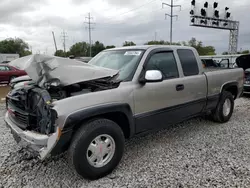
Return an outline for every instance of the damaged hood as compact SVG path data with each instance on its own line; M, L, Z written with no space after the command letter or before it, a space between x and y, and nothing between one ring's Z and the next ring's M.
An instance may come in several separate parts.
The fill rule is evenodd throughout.
M109 78L118 75L119 70L114 70L96 66L71 59L63 58L59 57L38 54L34 55L31 55L20 58L10 62L10 65L17 67L18 69L25 70L29 77L34 81L41 87L43 87L45 83L51 79L56 78L60 80L61 84L65 86L70 85L76 83L92 80L104 78Z
M246 55L239 56L236 60L236 63L239 68L243 68L245 70L250 68L250 54Z

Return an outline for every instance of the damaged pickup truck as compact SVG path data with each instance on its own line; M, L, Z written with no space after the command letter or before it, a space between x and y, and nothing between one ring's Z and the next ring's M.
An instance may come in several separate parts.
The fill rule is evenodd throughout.
M26 71L29 76L28 80L16 84L6 97L7 110L5 120L14 137L19 144L35 153L42 159L68 151L69 162L82 177L90 179L97 179L110 173L119 163L123 155L125 140L134 136L161 129L167 126L181 122L194 117L206 114L211 116L214 121L222 123L228 122L232 115L234 107L234 100L242 94L244 74L241 68L235 69L219 70L207 72L203 69L201 61L196 50L190 47L174 46L135 46L131 47L116 48L102 51L87 64L78 63L74 60L42 55L33 55L18 59L10 63Z

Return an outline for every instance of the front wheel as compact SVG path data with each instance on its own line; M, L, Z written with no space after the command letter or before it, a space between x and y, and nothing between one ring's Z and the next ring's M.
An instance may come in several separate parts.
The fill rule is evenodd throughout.
M224 91L221 96L220 99L220 100L216 108L212 113L212 119L217 122L222 123L228 122L232 115L234 108L234 100L233 96L230 92Z
M119 163L122 157L124 148L124 144L125 140L124 135L121 129L115 122L105 119L98 119L89 122L85 124L78 130L73 139L68 152L68 158L70 163L75 169L78 174L85 178L94 180L102 177L112 172Z

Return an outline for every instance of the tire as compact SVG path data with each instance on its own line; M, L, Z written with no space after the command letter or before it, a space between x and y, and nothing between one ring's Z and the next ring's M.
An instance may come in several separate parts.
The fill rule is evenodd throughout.
M70 146L68 152L68 158L70 165L72 165L78 174L84 178L94 180L98 179L107 175L113 171L119 163L123 155L124 147L125 140L123 132L119 126L114 122L107 119L95 119L83 125L77 131L73 138ZM114 148L111 153L113 153L105 165L101 166L93 166L93 163L89 162L88 156L94 156L94 152L92 153L89 149L90 144L92 143L98 144L93 140L101 135L105 135L104 138L109 136L111 142L116 144L111 144L110 148ZM97 152L104 153L105 147L102 141L101 147L96 147L98 151L94 150ZM103 137L100 138L103 139Z
M234 108L234 100L233 96L230 92L224 91L223 92L217 105L216 109L212 112L211 116L213 120L213 121L221 123L225 123L229 121L232 115ZM230 107L226 108L228 109L227 113L225 110L223 112L223 107L225 103L229 103Z

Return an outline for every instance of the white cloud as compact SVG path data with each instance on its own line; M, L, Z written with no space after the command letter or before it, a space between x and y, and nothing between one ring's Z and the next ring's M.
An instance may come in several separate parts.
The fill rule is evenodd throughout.
M19 37L28 42L34 53L39 51L42 53L47 50L49 54L53 54L55 50L51 31L55 32L58 48L62 49L61 31L66 30L68 37L66 43L67 49L75 42L84 41L88 41L88 32L86 29L85 18L90 11L94 19L92 21L96 23L93 27L95 28L92 33L93 41L99 40L106 45L114 45L119 46L126 40L131 40L138 44L142 44L149 40L153 40L156 31L157 33L157 39L169 40L169 18L164 20L165 13L169 13L170 9L167 6L161 10L161 0L156 0L152 1L148 0L141 1L123 0L49 0L45 1L19 0L2 0L0 3L0 27L1 31L0 38L1 40L8 37ZM186 41L193 37L203 41L207 45L214 45L219 52L226 51L228 47L229 32L225 31L192 27L189 26L189 21L190 1L179 0L174 3L183 5L180 13L177 7L174 12L179 15L178 21L174 20L173 37L174 41ZM218 3L222 7L229 6L234 18L241 21L240 28L240 37L239 48L250 48L250 35L247 16L249 11L250 2L246 0L239 1L235 0L230 1L222 0Z

